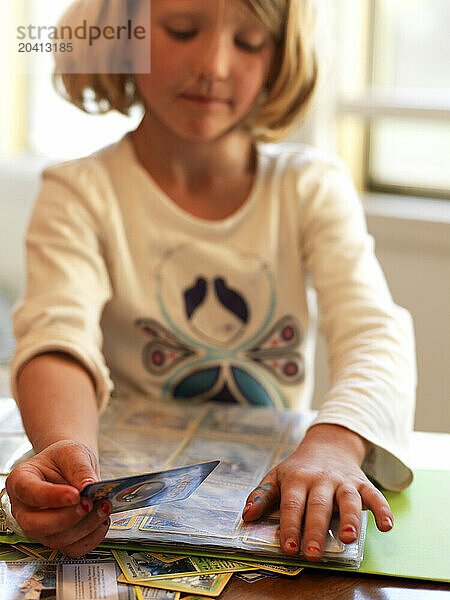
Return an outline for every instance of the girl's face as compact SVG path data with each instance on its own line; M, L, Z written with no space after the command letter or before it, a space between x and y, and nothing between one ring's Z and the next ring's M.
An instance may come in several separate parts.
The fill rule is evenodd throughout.
M216 139L236 126L247 114L257 99L268 77L274 54L274 43L269 33L253 13L244 0L151 0L151 74L136 74L136 83L146 110L179 137L193 141L210 141Z

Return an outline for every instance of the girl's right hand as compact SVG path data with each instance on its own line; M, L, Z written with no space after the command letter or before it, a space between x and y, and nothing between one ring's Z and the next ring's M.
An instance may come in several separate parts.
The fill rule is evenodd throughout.
M79 493L84 486L98 480L96 469L97 459L93 451L83 444L68 440L62 440L52 444L33 457L14 468L6 480L6 488L10 499L12 513L26 536L40 542L50 548L59 550L69 557L77 558L89 552L99 544L108 530L111 507L110 502L102 502L94 505L90 499L80 497Z

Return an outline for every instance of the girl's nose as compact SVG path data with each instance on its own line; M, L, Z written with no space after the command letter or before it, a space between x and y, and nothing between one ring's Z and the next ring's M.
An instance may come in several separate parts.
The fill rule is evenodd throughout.
M224 35L216 34L205 41L204 54L198 63L197 69L197 73L202 75L204 78L212 80L226 80L230 74L232 55L232 48L228 39Z

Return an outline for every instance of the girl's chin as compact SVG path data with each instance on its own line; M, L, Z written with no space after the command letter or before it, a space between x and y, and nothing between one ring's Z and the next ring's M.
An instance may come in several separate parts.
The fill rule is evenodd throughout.
M194 143L197 142L210 143L222 139L226 136L231 134L234 130L229 128L206 127L204 128L190 128L186 127L175 131L174 133L181 139L185 141Z
M155 118L159 123L159 130L162 135L161 127L166 130L167 136L177 138L181 141L196 143L209 143L220 140L227 136L236 132L239 128L239 122L229 119L220 119L216 116L212 117L211 115L193 116L180 115L176 113L168 114L161 118L153 113L150 122Z

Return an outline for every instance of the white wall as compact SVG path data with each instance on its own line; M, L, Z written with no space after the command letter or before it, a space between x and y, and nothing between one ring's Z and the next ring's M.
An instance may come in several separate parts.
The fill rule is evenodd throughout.
M41 171L48 161L35 159L0 160L0 292L11 300L17 298L23 288L25 279L24 250L24 236L33 204L38 191Z
M369 231L375 238L377 256L383 269L394 299L400 305L408 309L412 313L415 329L418 372L417 405L416 409L415 430L450 432L450 234L450 204L441 202L401 199L384 200L373 196L366 201L366 212ZM318 408L327 388L328 372L326 365L326 353L323 340L319 340L317 351L316 384L313 405Z

